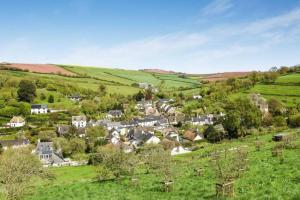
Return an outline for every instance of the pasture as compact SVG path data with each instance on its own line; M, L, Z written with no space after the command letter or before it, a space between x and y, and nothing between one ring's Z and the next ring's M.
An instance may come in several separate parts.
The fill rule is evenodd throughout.
M219 144L212 144L205 143L198 144L204 148L191 153L174 157L173 162L174 187L172 192L168 193L161 192L160 185L161 177L153 174L141 173L136 174L139 180L138 186L133 186L129 177L120 180L101 182L103 183L96 182L94 178L96 175L95 167L90 166L78 167L50 168L56 178L53 180L42 180L36 183L37 187L26 198L27 200L42 199L46 200L55 199L126 199L134 200L143 199L151 200L166 199L182 200L183 199L217 199L215 195L215 176L212 167L210 154L216 150L222 150L242 146L248 150L248 165L247 169L241 177L235 180L234 186L235 190L235 199L299 199L300 195L300 173L299 169L300 163L300 141L298 132L298 138L293 141L297 148L284 150L284 161L281 163L278 157L272 157L271 149L277 144L271 140L272 134L259 135L237 140L225 141ZM195 167L202 167L205 173L201 176L195 176L194 171ZM261 141L263 145L259 151L255 148L255 141ZM295 134L299 130L294 130L290 133Z

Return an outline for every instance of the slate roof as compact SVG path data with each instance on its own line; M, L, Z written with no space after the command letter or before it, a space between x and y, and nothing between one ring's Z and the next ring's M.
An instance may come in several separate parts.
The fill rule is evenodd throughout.
M118 116L122 115L122 111L120 110L111 110L107 113L110 115L114 116Z
M86 121L86 116L82 115L78 116L72 116L72 121Z
M48 109L48 106L45 104L32 104L31 107L31 109Z

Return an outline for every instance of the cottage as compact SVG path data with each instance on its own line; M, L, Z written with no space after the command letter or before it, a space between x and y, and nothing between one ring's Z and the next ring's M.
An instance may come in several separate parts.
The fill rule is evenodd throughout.
M77 128L85 128L86 126L86 116L82 115L78 116L72 116L72 125L76 127Z
M189 130L185 131L185 132L183 136L184 139L194 142L195 141L199 141L204 139L204 136L199 134L199 133L194 131Z
M191 151L187 149L182 147L183 146L176 146L178 147L174 147L171 151L171 155L178 155L187 153L191 152Z
M214 116L211 114L203 116L192 117L190 121L192 125L201 125L199 126L208 125L213 125L214 122L213 121Z
M28 139L17 139L15 140L0 140L0 144L1 144L4 150L5 150L10 147L12 148L16 148L25 147L29 145L30 143Z
M164 126L168 124L168 120L167 119L160 116L148 116L143 119L137 119L135 120L137 124L138 125L144 127L162 126Z
M54 151L53 144L52 142L41 142L39 141L36 148L34 152L38 157L40 159L44 166L61 166L66 165L67 162L66 162L60 154Z
M143 130L139 129L134 129L130 131L127 136L130 143L132 145L136 148L144 144L158 144L160 141L161 140L152 133L148 132L144 132Z
M148 83L138 83L139 87L140 88L144 89L148 89L149 87L153 87L153 85Z
M200 95L193 95L193 99L197 100L201 100L202 98L202 96Z
M31 106L31 114L46 114L48 111L48 106L44 104L34 104L32 105Z
M109 119L118 118L122 117L123 114L121 110L110 110L107 115L108 120Z
M72 101L77 102L81 100L82 99L80 95L81 94L74 94L70 96L69 95L69 99Z
M107 139L109 143L116 145L120 143L120 133L115 129L111 129L113 130L109 131L109 133L106 138L106 141Z
M11 127L12 128L19 127L23 127L25 125L25 121L22 117L18 116L14 116L7 125Z

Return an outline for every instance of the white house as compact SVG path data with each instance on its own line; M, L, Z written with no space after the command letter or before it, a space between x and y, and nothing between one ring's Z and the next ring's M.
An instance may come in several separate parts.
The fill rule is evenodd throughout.
M18 116L14 116L10 121L8 124L11 128L19 127L23 127L25 125L25 121L22 117Z
M193 95L193 99L200 100L202 99L202 96L200 95Z
M183 154L191 152L191 151L187 149L182 147L183 146L176 146L178 147L174 147L171 151L171 155L176 155Z
M151 136L151 137L147 139L145 143L148 144L156 144L160 143L160 139L154 135Z
M32 105L31 106L31 114L46 114L48 111L48 106L44 104L34 104Z
M86 122L87 124L86 120L86 116L82 115L78 116L72 116L72 125L76 127L77 128L85 128L86 126Z

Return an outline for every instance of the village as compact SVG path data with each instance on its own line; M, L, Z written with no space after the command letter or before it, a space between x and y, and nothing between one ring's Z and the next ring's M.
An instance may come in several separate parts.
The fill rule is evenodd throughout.
M158 99L157 101L147 100L142 100L136 103L136 108L142 117L137 117L127 121L121 121L124 112L120 110L110 110L106 115L104 119L98 120L89 119L84 115L72 116L70 120L70 124L56 124L56 133L58 137L62 137L69 132L71 128L76 128L77 137L86 138L86 129L89 127L104 127L108 133L103 139L107 140L107 145L111 144L117 147L122 147L126 153L134 151L142 146L146 144L151 144L168 143L171 155L175 155L187 153L192 151L193 147L184 147L184 143L193 143L198 142L204 139L204 133L196 129L179 130L178 126L178 122L195 126L213 125L214 121L217 116L210 114L188 118L184 117L182 113L178 113L173 105L174 99ZM60 166L85 164L88 162L77 162L67 158L63 158L60 149L54 149L52 141L39 141L33 151L39 158L44 166ZM31 115L46 115L55 112L64 112L64 110L52 110L45 104L33 104L30 111ZM5 150L9 147L16 148L30 145L29 139L24 138L13 140L6 140L0 141L0 143ZM7 125L7 127L14 128L21 128L26 126L25 118L18 116L14 116ZM70 100L79 102L82 98L78 94L69 96ZM201 100L201 95L195 95L193 99ZM144 88L145 83L140 86Z

